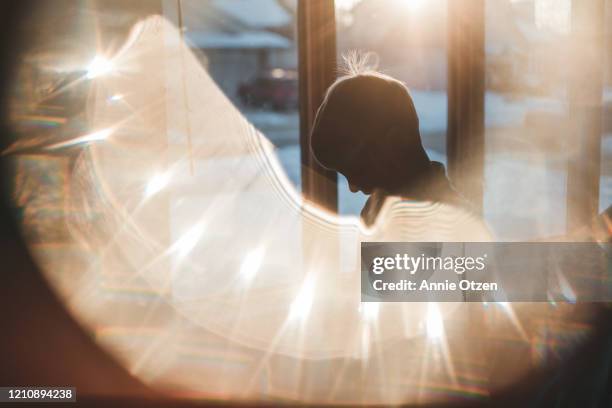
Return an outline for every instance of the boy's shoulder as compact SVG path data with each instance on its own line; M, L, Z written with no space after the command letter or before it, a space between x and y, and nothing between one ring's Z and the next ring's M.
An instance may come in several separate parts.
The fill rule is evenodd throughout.
M459 199L455 202L429 201L393 196L383 197L372 195L362 211L362 218L367 225L374 227L381 240L388 241L414 241L449 242L490 241L492 236L482 218L469 208L465 201Z

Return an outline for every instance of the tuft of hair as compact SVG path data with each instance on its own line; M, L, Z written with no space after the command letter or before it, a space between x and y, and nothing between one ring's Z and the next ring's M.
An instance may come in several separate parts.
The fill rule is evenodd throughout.
M372 52L366 52L358 50L350 50L342 55L343 64L339 69L339 73L344 76L354 76L366 74L379 74L378 70L379 60L378 55Z

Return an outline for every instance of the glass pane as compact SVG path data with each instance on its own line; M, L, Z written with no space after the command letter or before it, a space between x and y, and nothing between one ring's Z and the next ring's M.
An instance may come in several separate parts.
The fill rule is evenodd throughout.
M371 61L377 66L379 71L400 80L407 85L413 98L419 119L421 137L430 159L446 164L447 83L446 38L446 0L342 0L337 2L337 41L339 58L353 51L372 54ZM362 192L351 193L345 178L339 174L339 213L344 214L359 214L367 198Z
M486 29L485 46L486 52L485 149L484 216L499 240L518 240L560 234L565 232L566 204L567 152L565 148L564 135L569 123L569 111L566 54L569 33L570 1L528 1L486 0Z
M198 51L202 63L224 93L254 126L266 136L278 149L278 157L289 178L299 189L301 172L299 148L299 134L296 17L298 0L256 0L252 1L236 0L181 0L182 16L186 39L194 50ZM170 14L172 2L166 9Z

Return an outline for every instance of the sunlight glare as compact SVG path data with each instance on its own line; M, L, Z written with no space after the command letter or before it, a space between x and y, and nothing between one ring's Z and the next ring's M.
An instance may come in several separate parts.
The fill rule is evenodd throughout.
M166 172L162 172L154 175L149 181L146 188L145 193L145 198L149 198L157 193L166 187L170 179L170 175Z
M111 128L107 128L74 138L66 141L53 144L47 147L48 150L51 150L66 147L73 146L78 144L106 140L111 134L113 130Z
M572 303L576 303L576 295L570 284L566 278L562 273L558 271L557 276L561 293L567 302Z
M379 312L380 307L378 302L364 302L360 304L359 311L363 319L367 321L374 321L378 318Z
M172 252L176 251L179 257L181 258L187 255L195 246L200 239L203 233L204 229L203 223L198 223L184 234L172 245L171 250Z
M307 279L304 283L298 294L294 300L291 305L290 310L289 316L290 320L300 319L304 319L309 313L313 302L314 292L314 284L311 279Z
M399 6L409 10L409 11L414 12L418 11L423 8L427 0L395 0L395 1L398 5Z
M535 5L535 18L537 28L548 30L558 34L568 34L571 28L571 0L536 0Z
M240 272L241 277L247 282L250 282L254 278L258 271L261 266L264 254L264 250L263 247L258 247L248 252L243 261L241 265Z
M112 129L108 128L110 129L105 129L88 134L79 138L78 137L79 142L88 142L106 140L111 133L112 133Z
M426 321L427 335L430 339L435 340L442 338L444 329L443 326L443 322L440 313L436 304L431 302L428 306L428 309Z
M87 78L92 79L106 74L110 72L113 68L112 62L105 58L101 56L96 56L91 62L87 68Z

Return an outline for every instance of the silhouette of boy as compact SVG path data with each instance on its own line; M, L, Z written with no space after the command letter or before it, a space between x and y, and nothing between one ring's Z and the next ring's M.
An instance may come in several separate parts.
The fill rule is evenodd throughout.
M444 167L441 163L430 160L422 145L419 129L419 121L410 92L403 83L389 76L374 71L354 72L338 79L329 89L316 115L310 142L313 155L323 167L339 172L347 178L351 192L362 191L370 196L360 214L366 224L372 224L387 197L393 196L411 200L437 202L458 205L464 204L462 198L455 192L446 176Z

